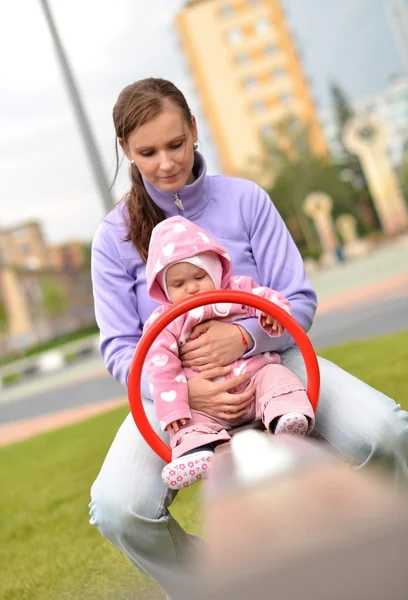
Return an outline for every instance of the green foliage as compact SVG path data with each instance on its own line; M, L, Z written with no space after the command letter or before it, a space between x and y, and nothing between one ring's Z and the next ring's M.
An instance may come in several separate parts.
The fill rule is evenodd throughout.
M83 267L86 268L90 268L91 266L91 254L92 244L90 243L84 243L82 244L83 262Z
M339 166L332 163L328 157L315 155L310 149L308 128L297 122L290 119L281 123L272 140L263 139L263 155L258 164L260 169L261 178L271 173L275 174L273 182L268 192L298 245L303 249L302 254L306 256L318 257L320 251L318 239L309 218L304 214L303 207L304 201L308 194L314 192L323 192L328 194L332 197L334 205L334 217L345 212L355 214L355 191L350 183L342 180Z
M336 83L331 83L330 89L338 136L338 141L343 153L343 160L341 166L342 173L353 186L356 191L355 196L355 211L361 226L361 230L368 233L379 228L379 223L371 196L369 192L365 176L358 157L350 152L346 149L343 141L343 137L346 125L355 115L354 110L347 96L341 87Z
M0 299L0 333L3 333L7 331L8 327L8 315L6 307L4 302L3 302L1 298Z
M406 150L398 173L401 187L403 193L406 201L408 204L408 138L407 141L407 150Z
M42 283L42 306L47 314L52 317L59 316L65 313L68 307L68 298L64 292L58 284L56 279L52 277L47 277Z
M335 117L338 133L339 131L339 140L342 144L342 133L349 120L354 117L354 111L349 100L341 87L337 83L333 82L330 85L330 90L332 98L333 107L335 112Z

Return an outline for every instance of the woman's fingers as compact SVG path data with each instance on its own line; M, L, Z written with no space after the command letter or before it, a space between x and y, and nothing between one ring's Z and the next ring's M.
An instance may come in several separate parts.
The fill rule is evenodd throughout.
M200 335L199 338L188 341L180 348L180 355L183 359L190 355L190 353L194 353L192 355L193 359L197 354L201 355L203 348L203 340ZM197 353L197 350L201 351Z
M231 371L231 367L229 366L224 366L222 367L218 366L214 366L214 367L203 369L200 374L201 377L205 379L211 380L215 379L219 377L224 377Z
M240 375L229 378L222 382L218 382L219 390L222 391L227 392L232 389L237 387L247 382L251 376L247 373L245 373ZM234 395L235 398L238 395Z
M219 396L216 406L212 412L217 417L222 418L228 421L233 421L241 417L247 413L248 408L255 400L255 391L252 387L239 394L233 394L225 393Z
M182 359L182 363L181 363L183 367L192 367L190 368L204 366L209 364L209 362L212 366L213 364L208 357L203 357L201 354L200 356L196 355L197 356L191 359Z

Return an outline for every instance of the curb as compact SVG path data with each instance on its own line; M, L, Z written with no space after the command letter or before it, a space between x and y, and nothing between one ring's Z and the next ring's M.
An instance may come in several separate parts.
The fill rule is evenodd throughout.
M112 400L100 402L95 404L83 406L79 408L45 415L36 418L18 421L8 424L0 426L0 447L21 441L55 429L59 429L111 410L127 404L127 397L123 396Z
M354 308L366 304L371 304L378 300L382 300L388 298L393 298L405 295L408 295L408 273L396 276L389 279L347 292L340 294L339 296L326 299L319 302L317 311L317 315L325 314L347 307L351 304Z

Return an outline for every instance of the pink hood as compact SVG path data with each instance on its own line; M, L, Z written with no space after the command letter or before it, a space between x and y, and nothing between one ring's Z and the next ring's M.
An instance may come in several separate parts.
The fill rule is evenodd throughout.
M223 290L227 287L231 277L232 267L230 258L225 249L212 238L209 233L203 230L195 224L181 216L176 216L164 220L153 229L149 247L148 258L146 266L147 288L150 297L162 304L170 304L168 299L157 281L158 274L172 264L197 255L204 252L213 251L219 255L222 266L222 279L221 286Z

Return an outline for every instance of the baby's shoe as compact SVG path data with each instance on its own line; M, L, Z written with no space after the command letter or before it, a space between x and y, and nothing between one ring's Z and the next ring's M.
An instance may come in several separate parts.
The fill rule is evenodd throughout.
M274 434L288 434L304 436L308 434L309 424L307 417L301 413L292 412L281 416L277 422L274 432Z
M205 478L206 478L214 453L206 450L184 455L174 460L164 467L162 474L163 481L169 488L177 490L187 487Z

